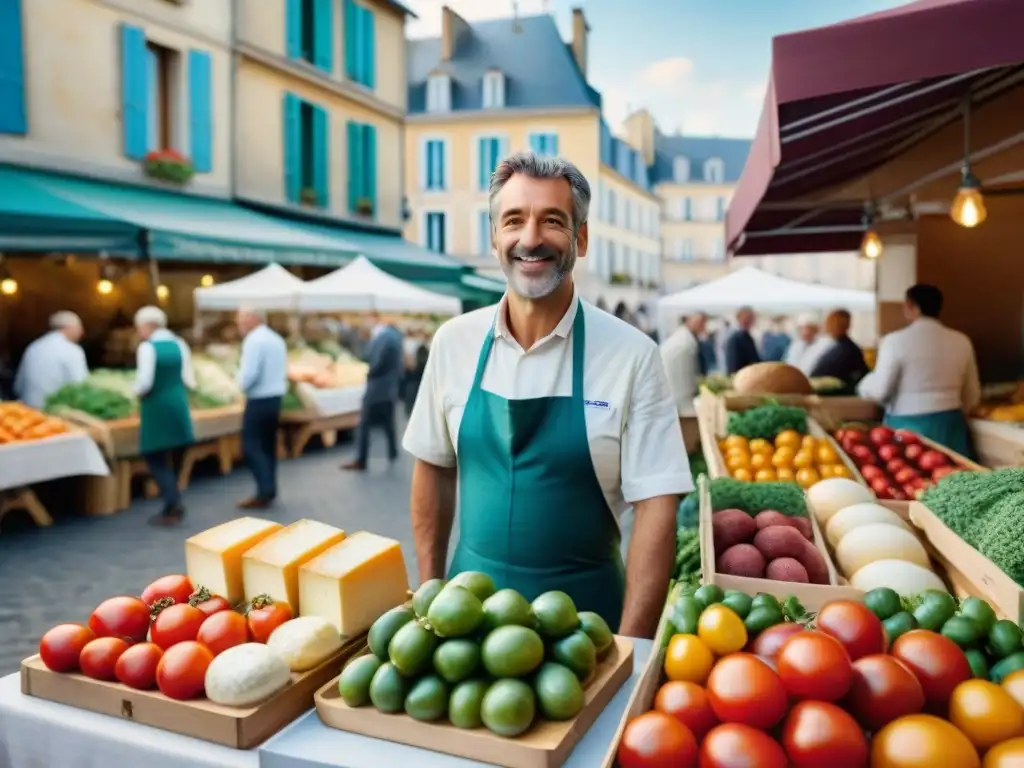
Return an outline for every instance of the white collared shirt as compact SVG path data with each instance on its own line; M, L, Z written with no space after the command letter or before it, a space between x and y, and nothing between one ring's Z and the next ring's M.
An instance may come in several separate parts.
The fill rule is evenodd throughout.
M263 322L246 334L241 345L241 356L236 381L248 399L256 399L283 396L287 390L287 344L281 336Z
M794 339L787 350L784 362L801 370L808 377L820 359L831 347L834 343L832 338L824 334L818 336L809 343L801 338Z
M660 345L660 353L666 373L669 387L679 414L692 415L694 409L693 402L698 392L700 374L700 345L698 339L688 327L682 325Z
M71 341L58 330L54 330L35 340L27 348L20 363L14 382L15 393L25 404L38 409L43 408L47 397L66 385L84 381L89 374L85 353L79 345Z
M158 329L153 332L148 340L139 343L136 354L136 374L134 389L137 395L141 397L149 393L153 386L156 366L156 351L150 342L163 341L174 341L178 344L182 358L182 381L189 390L196 390L196 382L191 359L191 353L187 344L180 338L167 329Z
M641 331L588 303L582 301L586 332L584 383L585 415L592 462L609 507L617 516L626 505L654 497L686 493L694 488L674 400L670 392L657 345ZM495 341L483 376L482 389L510 400L572 395L572 331L579 298L575 294L569 308L553 332L525 352L510 334L506 322L506 297L497 305L469 312L445 322L435 334L420 390L403 439L403 447L416 458L438 466L456 466L459 427L474 378L480 352L490 327L495 326Z
M973 346L966 335L945 326L936 319L921 317L906 327L883 337L879 346L875 369L859 383L858 395L878 403L895 415L918 415L973 408L980 402L981 394L979 377Z

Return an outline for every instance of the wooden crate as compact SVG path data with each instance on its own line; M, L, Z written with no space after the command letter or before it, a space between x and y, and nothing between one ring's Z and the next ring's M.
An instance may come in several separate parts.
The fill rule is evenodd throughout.
M317 714L326 725L346 731L426 749L441 753L513 768L558 768L568 759L569 755L632 672L633 646L627 638L615 636L615 646L598 667L594 678L586 688L584 709L573 720L565 722L540 721L524 734L513 739L499 736L484 728L465 730L445 722L423 723L403 714L382 714L371 706L350 709L341 699L336 679L325 685L315 696Z
M1013 423L999 422L983 419L971 419L969 423L971 430L975 449L982 463L990 468L1020 467L1024 466L1024 426Z

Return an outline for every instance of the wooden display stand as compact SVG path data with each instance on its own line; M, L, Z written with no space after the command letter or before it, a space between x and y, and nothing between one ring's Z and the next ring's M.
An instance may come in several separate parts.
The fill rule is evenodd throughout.
M23 509L27 511L38 527L48 527L52 525L53 521L52 517L46 508L30 488L20 488L0 491L0 524L8 513L17 509Z
M302 455L310 440L315 436L319 436L325 448L331 448L336 444L339 431L352 430L358 426L360 419L359 411L325 417L308 410L282 412L280 421L289 433L290 458L297 458Z

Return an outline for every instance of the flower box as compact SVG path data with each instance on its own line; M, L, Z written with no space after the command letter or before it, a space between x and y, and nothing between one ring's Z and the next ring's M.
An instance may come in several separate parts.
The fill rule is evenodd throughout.
M194 175L194 168L190 160L173 149L166 149L153 151L147 154L144 160L144 167L146 174L152 178L178 185L186 185Z

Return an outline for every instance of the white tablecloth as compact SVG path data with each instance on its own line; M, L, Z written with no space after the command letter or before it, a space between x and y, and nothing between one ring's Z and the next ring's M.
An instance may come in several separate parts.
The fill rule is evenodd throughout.
M98 446L93 439L83 432L72 432L39 440L8 444L0 446L0 490L8 489L60 478L87 475L105 476L109 474L109 469Z
M17 673L0 679L0 768L259 768L258 750L238 750L24 695L20 691L20 679Z
M296 391L300 399L306 407L323 417L328 417L361 411L363 397L366 389L365 385L334 389L319 389L309 384L303 383L296 386Z

